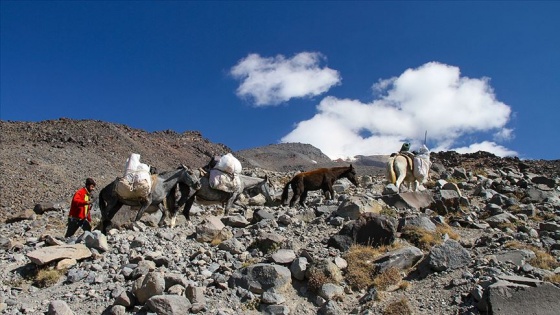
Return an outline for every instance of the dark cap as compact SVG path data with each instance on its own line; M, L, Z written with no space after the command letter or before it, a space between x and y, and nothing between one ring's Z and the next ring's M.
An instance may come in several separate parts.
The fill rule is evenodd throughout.
M87 186L92 185L96 186L96 185L95 181L91 178L87 178L85 182L86 187Z

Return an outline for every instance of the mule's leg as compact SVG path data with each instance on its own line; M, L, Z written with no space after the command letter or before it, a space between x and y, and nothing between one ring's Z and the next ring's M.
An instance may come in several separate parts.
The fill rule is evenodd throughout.
M229 210L233 205L233 204L239 195L239 193L234 193L228 200L226 205L224 209L224 215L228 215L229 211Z
M169 216L168 213L167 209L164 207L162 203L158 204L158 209L161 211L162 215L159 222L158 223L158 227L162 227L166 224L165 223Z
M117 201L116 201L107 205L106 210L106 216L103 217L101 232L106 235L106 231L107 227L111 225L111 221L114 216L122 206L123 204Z
M412 185L412 191L415 192L418 190L418 182L416 180L412 180L414 181L409 185Z
M135 221L139 221L147 208L148 208L152 201L151 197L150 197L142 202L141 201L141 206L136 216Z
M182 214L184 215L187 221L190 221L190 210L194 202L196 196L194 195L191 196L191 197L186 200L183 210Z

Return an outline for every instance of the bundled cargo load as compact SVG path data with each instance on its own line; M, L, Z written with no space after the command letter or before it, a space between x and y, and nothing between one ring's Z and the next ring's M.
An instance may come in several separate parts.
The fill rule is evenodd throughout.
M234 192L239 190L241 184L239 176L242 170L241 162L230 153L228 153L220 157L213 169L210 169L209 180L209 184L211 188L228 192Z
M116 187L117 193L125 199L140 199L147 198L151 190L152 184L152 178L149 165L140 162L140 155L132 152L126 163L124 176L118 180Z
M430 157L430 153L425 144L422 147L414 157L414 164L413 162L414 167L413 172L414 176L419 183L424 183L427 181L429 172L431 166Z
M218 169L211 169L209 176L209 184L211 188L228 192L234 192L238 191L241 185L240 179L237 173L233 175L226 173Z
M214 168L222 171L229 174L240 174L242 170L241 162L230 153L226 153L228 154L223 155L218 162Z

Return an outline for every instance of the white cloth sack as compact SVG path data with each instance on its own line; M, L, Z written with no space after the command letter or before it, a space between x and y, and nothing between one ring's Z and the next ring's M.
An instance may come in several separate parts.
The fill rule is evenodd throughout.
M123 177L125 177L128 181L132 183L134 180L134 175L136 172L140 163L140 155L133 152L127 160L125 165L125 169Z
M236 192L240 188L241 182L240 178L238 174L234 174L232 175L224 172L218 169L211 169L209 176L209 184L211 188L223 191L230 192Z
M230 174L240 174L242 170L241 162L230 153L227 153L221 157L219 161L215 167L217 169Z
M124 198L143 198L147 197L151 190L152 182L149 165L140 162L140 155L133 152L127 160L125 167L125 173L122 179L120 179L117 185L117 192Z
M413 163L414 166L413 171L414 176L419 183L424 183L428 180L429 170L431 166L430 158L430 154L428 148L424 145L419 151L417 155L415 155Z

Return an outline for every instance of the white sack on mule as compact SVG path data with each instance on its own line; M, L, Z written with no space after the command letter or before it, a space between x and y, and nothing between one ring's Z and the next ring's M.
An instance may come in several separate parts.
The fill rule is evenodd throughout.
M230 153L227 153L221 157L219 161L215 167L217 169L230 174L240 174L242 170L241 162Z

